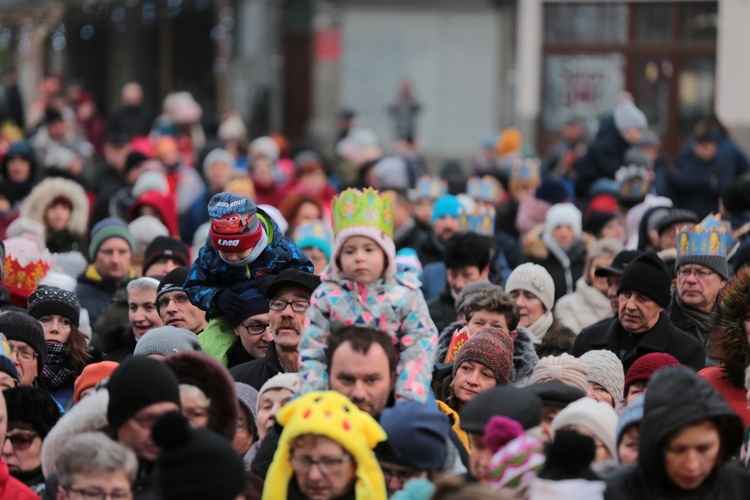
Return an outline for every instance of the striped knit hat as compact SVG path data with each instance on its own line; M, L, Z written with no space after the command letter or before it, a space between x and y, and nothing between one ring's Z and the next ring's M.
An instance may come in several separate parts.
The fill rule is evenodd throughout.
M483 365L492 370L498 386L504 386L508 384L513 363L513 353L514 349L513 342L509 334L502 329L494 328L484 328L467 340L460 350L453 367L453 373L454 379L459 366L465 362L475 362Z
M100 247L106 240L117 236L127 242L132 253L134 246L133 239L126 224L121 219L114 217L110 217L102 220L93 227L90 234L89 255L90 260L93 261L96 259L96 255Z
M486 443L490 449L494 453L488 465L489 477L493 487L513 498L522 496L544 465L545 461L544 446L538 439L524 434L522 426L515 421L502 416L496 416L491 418L485 429L484 438ZM493 438L499 435L504 435L510 439L498 448L489 445ZM509 429L516 432L508 433Z

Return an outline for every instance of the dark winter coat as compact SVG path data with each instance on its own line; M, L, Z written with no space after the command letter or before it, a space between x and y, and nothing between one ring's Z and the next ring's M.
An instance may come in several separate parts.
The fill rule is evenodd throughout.
M135 271L131 269L128 277L118 282L103 278L96 269L94 264L90 264L84 274L78 277L78 283L76 287L76 292L82 307L88 310L91 324L96 326L96 322L108 307L112 299L118 290L125 287L129 281L135 277Z
M38 175L38 167L35 154L30 144L26 141L19 141L11 144L0 162L0 173L2 192L7 198L11 205L21 201L29 194L36 183ZM7 167L10 156L17 156L25 158L30 164L30 173L27 181L19 183L11 181L8 176Z
M613 115L609 115L602 120L594 141L590 143L586 152L574 165L575 175L575 195L580 198L587 198L592 184L599 179L614 179L615 173L620 167L625 153L630 146L626 139L619 132L615 124Z
M457 313L455 305L455 300L452 295L450 285L446 282L443 290L438 297L430 300L427 303L430 316L437 329L438 333L442 331L457 319Z
M280 373L286 373L278 357L275 347L275 342L270 342L265 357L235 366L229 370L230 374L236 382L241 382L250 385L259 391L267 380Z
M746 498L750 487L750 473L727 462L739 447L742 441L742 422L721 396L704 380L684 368L669 368L654 377L645 396L644 415L640 428L638 465L617 472L608 481L608 485L619 493L619 499L665 499L669 498L692 499L733 499ZM673 483L665 471L664 460L664 448L670 437L683 428L706 419L717 419L721 443L719 464L705 481L694 490L683 490Z
M393 237L396 250L398 251L404 248L411 248L417 250L429 236L430 232L421 225L417 223L415 219L412 218L407 221L407 226L395 231Z
M614 352L623 363L625 373L635 360L646 354L654 352L665 352L673 356L683 364L691 367L696 371L702 369L705 365L705 352L702 345L689 334L675 327L670 320L666 313L662 312L657 322L651 330L639 335L629 335L623 328L618 318L602 321L582 330L574 342L573 355L579 357L588 351L606 349ZM622 345L623 339L631 338L639 342L623 354L622 351L626 347Z
M425 266L431 263L436 262L443 261L444 257L444 243L435 233L429 233L428 237L423 241L419 248L415 249L418 255L421 265Z
M706 162L697 157L694 151L694 145L690 142L681 153L677 161L677 167L668 178L668 186L673 196L673 200L676 207L688 209L694 211L701 219L718 209L718 201L724 189L738 176L745 172L730 162L722 162L722 157L717 154L712 160Z
M547 247L542 239L543 226L538 226L527 234L523 240L523 251L527 261L540 265L545 268L552 278L555 286L555 302L567 293L567 286L566 271L561 263ZM582 277L586 258L586 249L591 240L590 236L584 234L585 239L573 244L566 252L570 261L570 270L572 282L572 291L575 291L576 282Z
M278 274L285 269L298 269L309 273L313 273L313 266L302 250L294 243L283 235L273 219L260 208L257 212L259 221L263 224L268 238L268 244L261 254L250 264L243 266L231 266L222 260L208 237L191 269L184 286L185 291L194 305L207 312L207 319L223 315L214 305L213 300L218 292L234 286L233 291L238 294L252 287L251 280Z

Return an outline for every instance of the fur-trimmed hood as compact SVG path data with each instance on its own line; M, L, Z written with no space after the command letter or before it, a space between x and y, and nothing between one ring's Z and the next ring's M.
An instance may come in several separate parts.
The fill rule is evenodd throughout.
M65 414L60 419L51 430L43 442L41 453L42 467L45 478L57 472L55 463L62 447L68 440L77 435L86 432L107 431L109 427L107 416L107 410L109 399L109 393L104 387L95 391L83 399Z
M231 441L236 433L238 414L238 400L235 389L234 382L226 368L205 353L194 351L184 351L170 355L164 361L176 375L180 384L184 384L196 386L209 398L210 402L207 427Z
M83 187L74 181L58 177L51 177L45 179L33 188L22 204L21 211L21 217L28 217L41 223L46 226L44 220L45 212L51 201L55 198L61 196L69 200L72 205L71 216L67 228L70 232L80 235L86 235L89 212L89 202Z
M724 367L725 377L733 385L739 388L744 388L745 370L750 363L750 347L743 327L745 314L748 308L748 297L750 297L750 268L745 268L735 275L732 281L724 289L721 295L719 328L714 329L711 333L712 356Z
M540 261L544 261L548 259L550 255L549 250L543 242L542 235L544 224L535 227L526 234L522 239L522 250L524 255L528 257ZM591 246L596 240L593 236L585 232L580 235L587 253Z

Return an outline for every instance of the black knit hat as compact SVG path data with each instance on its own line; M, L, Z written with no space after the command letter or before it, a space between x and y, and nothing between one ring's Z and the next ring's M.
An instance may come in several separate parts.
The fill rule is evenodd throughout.
M0 333L4 334L8 340L15 340L24 342L30 346L37 354L38 376L42 373L46 360L47 348L43 329L41 325L37 320L25 313L14 311L10 311L0 315Z
M59 288L46 285L40 285L35 291L30 294L28 301L28 314L38 320L42 317L53 314L57 314L68 318L77 328L79 325L79 319L81 306L78 298L75 294Z
M152 358L136 356L125 361L113 372L108 383L109 401L107 411L107 418L111 428L115 431L130 418L141 410L155 403L172 402L180 406L179 382L174 373L163 363Z
M148 275L147 271L150 266L159 260L168 258L173 260L181 266L188 266L190 258L186 245L179 240L165 236L157 236L146 248L142 267L144 276Z
M460 425L463 430L470 433L482 434L487 423L492 416L505 416L516 420L527 430L539 425L541 421L542 401L538 395L512 386L493 387L477 395L465 405L460 414Z
M46 390L34 387L20 386L4 390L3 394L7 407L8 430L17 427L30 427L44 440L49 432L59 419L61 414L56 402Z
M529 385L522 389L534 393L541 398L544 405L564 408L569 404L586 396L586 394L578 388L556 381L550 381Z
M157 291L156 298L158 299L162 294L175 291L184 291L184 284L188 277L190 269L191 268L183 266L174 269L165 275L160 282Z
M671 284L672 274L665 264L654 251L649 251L637 257L627 265L621 276L618 286L618 294L627 290L638 292L644 294L658 304L665 308L669 305L671 297Z
M188 498L195 500L234 500L243 489L245 484L245 473L242 459L234 449L230 441L207 428L191 429L186 419L180 413L170 412L158 419L152 430L153 439L161 449L157 462L160 472L159 476L161 495L164 500L180 500Z
M636 250L621 250L615 257L610 266L606 267L600 267L595 270L595 276L600 277L608 277L611 273L617 276L621 276L625 268L630 262L643 253L642 251Z

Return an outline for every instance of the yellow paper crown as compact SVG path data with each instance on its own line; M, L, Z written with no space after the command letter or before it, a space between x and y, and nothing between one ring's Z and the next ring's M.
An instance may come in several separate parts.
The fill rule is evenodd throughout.
M263 499L287 498L287 487L293 472L290 460L290 443L297 437L309 434L325 436L342 446L352 457L357 469L356 473L357 479L355 486L356 498L377 500L387 498L382 472L373 452L374 447L381 441L385 441L387 437L384 431L372 416L360 410L346 397L335 391L309 392L295 399L283 407L277 415L276 419L283 427L278 446L266 478Z
M388 196L382 196L374 189L368 188L363 191L351 188L340 193L338 197L334 198L332 204L334 236L338 235L343 229L354 227L372 227L380 230L390 238L393 234L393 212L391 200Z

